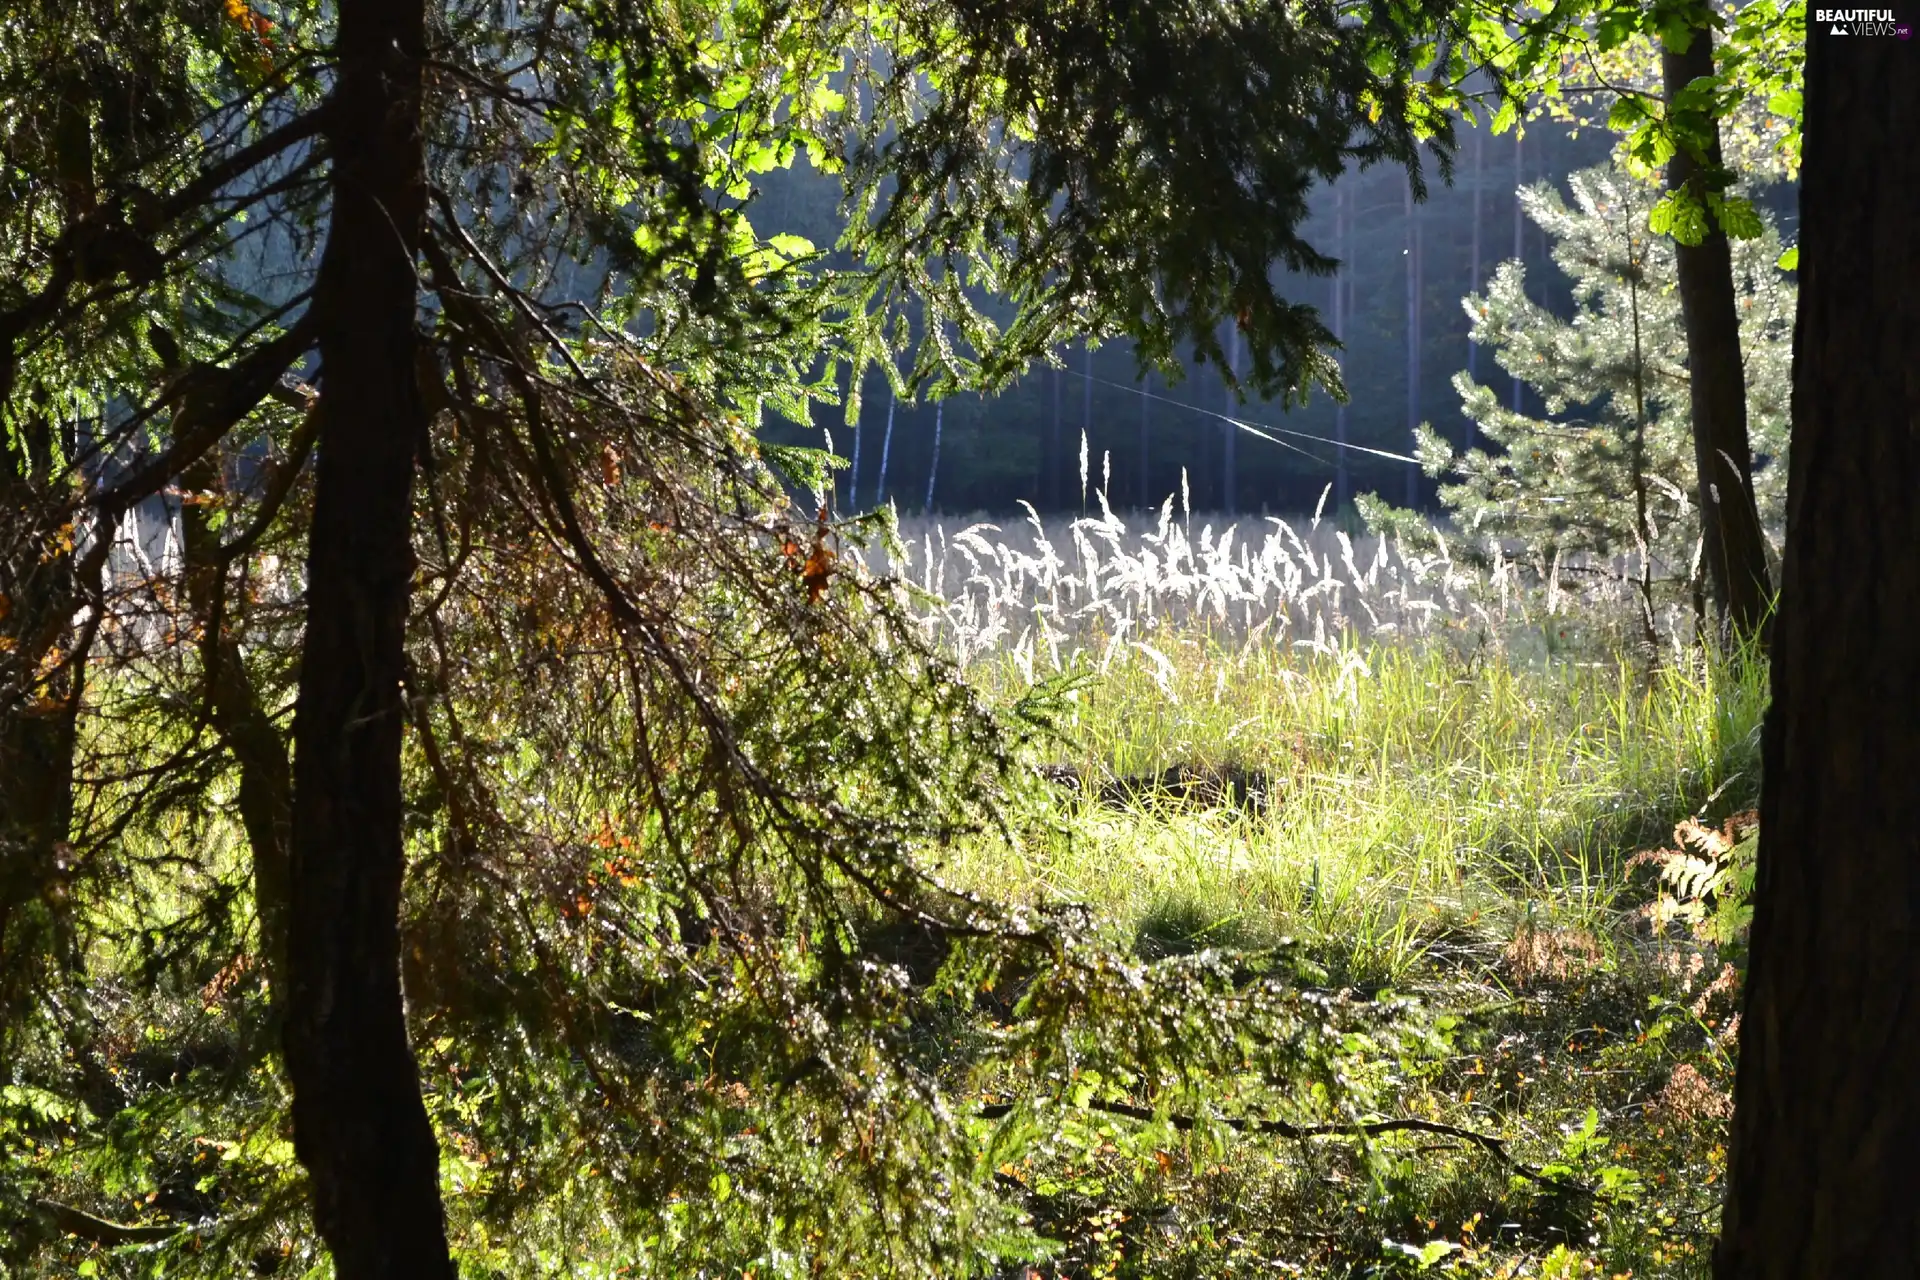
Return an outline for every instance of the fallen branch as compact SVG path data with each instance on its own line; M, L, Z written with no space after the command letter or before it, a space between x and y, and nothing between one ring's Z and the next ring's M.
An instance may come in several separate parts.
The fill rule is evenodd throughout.
M74 1207L44 1199L35 1201L35 1207L45 1214L60 1231L109 1246L139 1243L154 1243L168 1240L188 1229L190 1224L180 1223L141 1225L119 1223L98 1217Z
M1600 1198L1604 1194L1588 1184L1556 1178L1515 1158L1508 1150L1504 1138L1440 1122L1408 1117L1343 1124L1298 1125L1272 1118L1218 1117L1215 1122L1239 1132L1274 1136L1292 1140L1369 1137L1398 1132L1417 1132L1447 1137L1478 1147L1515 1174L1544 1187ZM1090 1101L1080 1108L1148 1123L1160 1118L1152 1109L1124 1103ZM976 1113L981 1119L997 1120L1014 1111L1015 1104L1003 1103L984 1106ZM1193 1130L1198 1122L1194 1116L1176 1113L1165 1116L1166 1122L1181 1133Z

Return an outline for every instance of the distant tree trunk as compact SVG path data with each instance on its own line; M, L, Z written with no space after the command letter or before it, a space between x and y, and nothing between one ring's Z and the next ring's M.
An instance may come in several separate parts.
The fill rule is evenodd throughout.
M1229 518L1237 514L1237 426L1233 421L1222 422L1221 488L1224 511ZM1241 335L1237 326L1230 330L1227 350L1228 374L1237 374L1241 348ZM1230 388L1226 393L1225 413L1232 416L1238 408L1234 392Z
M932 444L931 460L925 501L923 505L923 512L930 515L933 510L933 503L939 463L943 423L944 401L936 402L936 416Z
M425 200L422 94L425 41L423 0L339 0L336 83L326 128L332 165L331 222L314 294L323 395L306 593L307 610L294 729L295 754L285 1041L296 1151L310 1175L314 1217L341 1280L453 1278L438 1187L438 1155L408 1039L400 980L399 910L403 875L401 747L405 713L401 685L413 560L410 533L414 466L429 424L416 376L417 261Z
M1144 374L1140 402L1140 416L1138 450L1139 500L1142 509L1148 509L1152 503L1150 472L1150 410L1152 402L1152 374L1150 370Z
M1350 254L1348 205L1350 196L1335 184L1336 255L1341 261L1333 282L1333 333L1343 346L1338 357L1343 380L1347 364L1346 343L1351 311L1352 271L1347 260ZM1346 445L1348 432L1348 404L1343 400L1335 408L1336 467L1335 488L1335 511L1337 516L1348 504L1351 489Z
M887 417L883 435L876 489L876 506L885 505L886 483L897 399L897 393L890 388Z
M1718 1280L1890 1280L1920 1275L1920 1201L1913 1164L1920 1144L1920 832L1913 805L1920 760L1920 321L1920 86L1909 45L1890 39L1834 37L1810 23L1805 78L1805 151L1787 527L1782 596L1772 639L1772 705L1765 727L1758 877L1736 1087L1726 1215L1714 1266Z
M1052 510L1057 510L1064 505L1064 487L1065 457L1063 435L1063 372L1056 367L1052 372L1053 403L1049 453L1047 504Z
M1469 293L1478 293L1481 279L1482 255L1482 218L1485 127L1479 124L1476 116L1474 130L1472 196L1472 213ZM1470 340L1468 355L1468 377L1477 380L1477 365L1478 345ZM1475 442L1476 423L1469 415L1467 419L1467 434L1463 445L1463 449L1471 449Z
M1083 342L1083 373L1082 420L1083 450L1090 447L1093 422L1092 417L1093 379L1093 358L1090 345ZM1082 501L1084 506L1085 498L1083 480L1083 492Z
M1524 209L1520 197L1520 192L1525 180L1523 165L1524 158L1522 137L1516 126L1515 137L1514 178L1513 242L1512 258L1517 262L1523 262ZM1512 376L1511 389L1511 411L1518 413L1521 408L1523 382L1517 373Z
M1406 394L1406 419L1410 445L1419 422L1421 359L1420 304L1421 286L1421 229L1410 173L1405 182ZM1416 464L1407 463L1405 474L1405 505L1409 508L1417 507L1419 471Z
M1729 239L1715 222L1700 245L1676 245L1677 278L1687 339L1691 415L1706 561L1713 597L1728 623L1740 635L1758 635L1772 598L1765 544L1753 493L1743 365ZM1684 50L1663 49L1663 82L1669 102L1694 79L1713 75L1714 63L1710 31L1697 29ZM1696 196L1705 194L1701 183L1723 164L1716 127L1702 165L1683 146L1673 155L1668 172L1669 186L1676 189L1694 184Z
M851 455L848 471L848 486L847 509L851 511L858 511L857 497L861 447L861 430L860 417L856 415L852 424L853 440Z

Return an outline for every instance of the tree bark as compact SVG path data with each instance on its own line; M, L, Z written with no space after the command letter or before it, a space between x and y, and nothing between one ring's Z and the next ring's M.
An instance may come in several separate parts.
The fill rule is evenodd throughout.
M288 891L288 848L291 832L291 771L284 735L258 697L236 636L226 625L226 564L220 557L221 540L203 507L190 503L183 506L182 525L185 578L190 606L202 629L202 653L211 723L238 769L237 806L250 850L260 951L275 1014L284 1006ZM208 492L222 487L217 457L208 453L182 474L183 484L192 492Z
M0 508L20 524L0 548L0 637L9 642L0 649L0 1034L8 1028L34 998L33 988L50 958L72 950L62 865L74 808L73 773L79 693L80 664L66 661L51 678L41 676L37 662L22 661L34 637L50 631L69 641L76 608L73 553L42 554L52 540L31 535L50 531L32 515L60 501L50 423L28 422L13 443L0 436Z
M423 227L425 188L422 118L423 0L340 0L336 84L326 130L333 167L331 220L314 296L323 394L308 570L306 623L296 712L285 1047L292 1086L295 1148L311 1178L314 1216L341 1280L453 1277L438 1187L438 1154L408 1040L400 977L399 908L403 874L401 747L405 718L401 684L413 562L410 537L413 472L428 420L416 380L417 257Z
M1765 543L1753 492L1743 364L1729 238L1711 218L1709 230L1699 245L1676 244L1677 279L1687 340L1691 419L1706 561L1714 602L1736 634L1760 636L1772 599ZM1711 32L1698 28L1682 52L1668 45L1663 51L1664 87L1669 104L1693 80L1714 74ZM1673 190L1691 186L1697 199L1706 195L1706 184L1723 165L1717 125L1712 125L1704 157L1696 157L1681 145L1669 163L1668 184Z
M1886 38L1833 36L1810 22L1805 77L1805 158L1787 539L1780 610L1774 625L1756 897L1735 1098L1727 1209L1714 1272L1720 1280L1869 1280L1920 1275L1920 1191L1913 1157L1920 1141L1920 841L1912 800L1920 761L1920 331L1920 147L1920 85L1909 45Z

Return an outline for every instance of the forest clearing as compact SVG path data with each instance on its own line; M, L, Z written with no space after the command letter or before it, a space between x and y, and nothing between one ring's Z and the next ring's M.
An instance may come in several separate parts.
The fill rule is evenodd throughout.
M298 0L0 1L0 1278L403 1280L1166 1280L1287 1275L1325 1280L1902 1280L1920 1272L1909 1157L1920 1135L1920 835L1909 800L1920 751L1920 88L1907 16L1768 0Z

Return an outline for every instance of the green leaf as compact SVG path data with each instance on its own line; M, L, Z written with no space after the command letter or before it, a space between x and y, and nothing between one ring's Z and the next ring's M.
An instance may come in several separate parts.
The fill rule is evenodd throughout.
M1666 235L1670 233L1674 222L1674 208L1670 197L1659 200L1649 212L1649 228L1655 235Z
M1725 197L1718 201L1717 215L1721 227L1731 239L1742 240L1759 238L1764 232L1764 226L1757 211L1749 200L1739 197Z
M1615 103L1608 116L1608 128L1624 133L1629 132L1647 118L1647 111L1641 100L1635 97L1625 96Z
M766 241L766 245L784 258L791 259L811 255L816 251L816 246L807 238L794 234L782 232L772 236Z
M1708 228L1707 210L1700 201L1684 190L1669 191L1649 212L1649 228L1656 234L1671 235L1676 242L1689 246L1698 245L1704 241Z
M1602 15L1598 20L1595 27L1598 47L1602 53L1616 48L1630 38L1637 28L1636 11L1614 7Z
M1784 251L1777 260L1776 264L1781 270L1794 271L1798 270L1799 252L1798 246L1793 246Z
M1637 132L1631 148L1631 153L1635 161L1649 171L1657 169L1668 161L1675 152L1675 146L1668 129L1645 126Z

